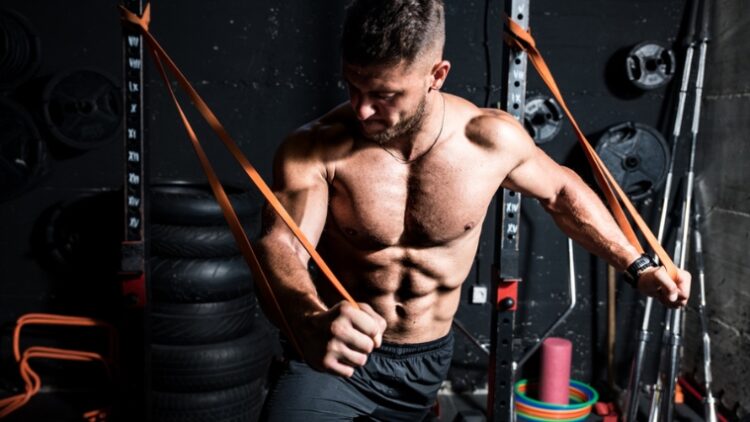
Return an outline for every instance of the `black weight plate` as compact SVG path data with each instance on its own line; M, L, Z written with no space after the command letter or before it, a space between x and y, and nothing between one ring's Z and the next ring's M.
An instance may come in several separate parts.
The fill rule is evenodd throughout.
M661 187L667 175L670 154L667 144L662 136L656 129L643 124L632 122L625 122L611 127L600 137L596 147L596 151L615 179L632 200L639 200L651 195Z
M47 155L45 145L30 115L20 106L8 99L0 96L0 150L0 200L5 200L17 195L31 187L45 172Z
M563 111L554 99L550 97L540 96L536 96L527 100L524 107L524 125L526 129L537 144L541 144L551 141L559 132L562 125Z
M41 61L40 40L36 31L23 16L9 9L0 9L0 89L7 89L24 82L34 75Z
M676 66L675 56L672 50L664 46L660 43L652 41L647 41L634 46L630 51L627 57L625 65L628 77L631 83L640 89L645 90L651 90L656 89L665 85L670 81L675 72Z
M114 274L119 266L122 235L118 225L122 220L122 192L118 190L102 191L92 194L84 194L54 206L44 213L37 224L43 226L39 256L55 273L84 275L95 274Z
M43 117L51 133L59 142L74 149L85 150L96 148L113 140L119 135L122 124L122 105L120 89L112 78L98 71L90 69L79 69L55 75L45 86L43 96Z

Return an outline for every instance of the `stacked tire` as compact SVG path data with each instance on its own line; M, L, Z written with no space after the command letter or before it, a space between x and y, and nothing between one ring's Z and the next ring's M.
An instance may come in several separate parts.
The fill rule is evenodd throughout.
M211 421L234 422L256 421L261 408L266 374L272 355L272 343L267 325L255 322L260 317L249 268L241 255L218 204L207 186L185 182L165 182L151 186L151 249L149 286L151 294L150 326L151 330L151 352L152 418L156 421ZM260 202L251 195L238 189L226 187L227 193L249 236L258 231Z

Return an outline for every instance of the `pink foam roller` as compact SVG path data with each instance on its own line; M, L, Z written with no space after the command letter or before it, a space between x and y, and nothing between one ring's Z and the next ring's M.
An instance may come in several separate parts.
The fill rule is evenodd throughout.
M569 404L569 393L570 371L572 355L572 344L568 339L551 337L545 340L541 347L541 369L539 389L540 396L539 397L541 401L549 403L562 404Z

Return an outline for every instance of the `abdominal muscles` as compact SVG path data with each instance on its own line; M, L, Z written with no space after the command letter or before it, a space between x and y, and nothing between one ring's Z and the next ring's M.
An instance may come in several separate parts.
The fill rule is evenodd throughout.
M437 339L447 334L460 299L460 287L470 270L479 236L478 226L476 232L446 245L418 249L392 246L381 249L360 249L346 240L348 235L338 230L327 230L319 247L336 275L357 301L370 304L389 323L384 337L386 341L398 343L417 343ZM327 287L328 283L319 281L318 291L329 306L341 300L341 296Z

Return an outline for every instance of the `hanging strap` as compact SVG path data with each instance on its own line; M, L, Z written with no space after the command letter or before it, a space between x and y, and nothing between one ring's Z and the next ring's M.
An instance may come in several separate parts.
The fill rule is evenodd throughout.
M506 15L506 27L509 32L505 38L506 42L513 47L527 53L531 62L562 108L572 125L580 144L593 171L595 177L604 194L615 219L618 225L629 241L640 253L644 251L620 204L622 202L641 233L643 234L648 244L654 251L672 279L677 281L677 268L669 256L659 243L645 222L597 154L583 133L567 106L555 81L549 69L536 46L535 41L531 34Z
M176 79L182 89L186 92L201 115L217 135L257 188L309 254L318 267L343 298L357 308L358 304L347 291L318 253L315 248L279 201L254 167L247 159L221 123L166 52L148 30L150 19L150 4L147 4L141 17L120 6L122 20L139 28L156 63L160 74L176 107L211 187L246 261L252 270L256 280L261 280L261 286L271 299L280 318L286 332L297 351L302 356L301 349L267 278L232 206L221 184L183 110L172 88L165 69L169 70Z

